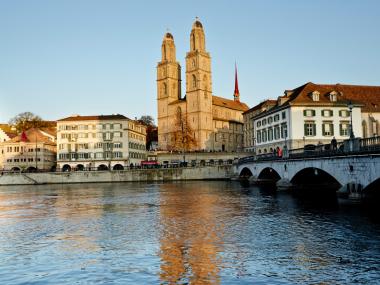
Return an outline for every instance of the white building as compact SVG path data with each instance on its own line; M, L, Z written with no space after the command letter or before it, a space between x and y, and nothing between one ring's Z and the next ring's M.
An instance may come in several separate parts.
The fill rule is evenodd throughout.
M32 171L41 170L50 171L55 169L56 161L56 144L55 129L51 128L43 129L38 129L32 128L9 140L0 143L0 146L2 154L2 170L11 171Z
M285 145L289 149L302 148L308 145L329 144L334 136L338 142L349 138L350 134L350 123L351 115L349 105L351 105L353 132L356 137L363 137L362 118L361 108L365 106L362 99L366 93L366 86L358 86L335 84L337 85L320 85L309 82L295 89L285 91L285 95L278 98L276 106L253 117L253 130L255 145L255 150L257 154L273 152L274 149L278 147L282 149ZM361 96L353 96L360 90Z
M65 118L57 121L57 143L58 147L57 154L57 167L63 171L93 169L106 170L111 169L120 171L131 164L138 164L146 158L146 126L136 121L130 119L122 115L115 115L81 116L78 115Z

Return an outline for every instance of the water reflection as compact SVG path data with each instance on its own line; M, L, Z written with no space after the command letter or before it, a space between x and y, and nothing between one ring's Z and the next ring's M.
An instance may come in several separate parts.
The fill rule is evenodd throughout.
M174 184L162 185L162 190L160 194L160 223L162 228L160 238L160 256L162 261L160 277L163 284L220 284L220 279L219 274L220 268L218 252L222 251L221 236L223 233L223 226L217 217L218 198L208 186L202 186L201 191L197 191L199 195L194 195L194 193L192 185L182 185L178 190L178 185Z

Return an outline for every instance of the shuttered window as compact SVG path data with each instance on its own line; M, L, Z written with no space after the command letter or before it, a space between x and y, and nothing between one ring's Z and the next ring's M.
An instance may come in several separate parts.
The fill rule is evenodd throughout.
M303 111L303 115L307 117L311 117L315 116L315 110L309 109L307 109Z
M315 136L316 134L316 125L314 121L306 121L304 125L304 135L309 137L310 136Z
M334 126L332 122L323 122L322 127L322 135L325 136L333 136L334 134Z

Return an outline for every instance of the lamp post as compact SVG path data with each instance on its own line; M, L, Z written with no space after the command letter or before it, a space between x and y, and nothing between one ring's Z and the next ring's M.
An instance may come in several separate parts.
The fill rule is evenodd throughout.
M348 106L350 113L350 139L354 139L355 138L353 130L352 114L353 105L351 101L349 101Z

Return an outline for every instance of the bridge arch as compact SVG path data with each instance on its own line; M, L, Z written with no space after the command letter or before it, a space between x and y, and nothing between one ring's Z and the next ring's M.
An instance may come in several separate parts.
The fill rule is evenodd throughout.
M265 167L267 168L262 169L258 176L258 180L259 179L271 180L275 182L281 179L281 177L278 172L274 169L270 167Z
M366 195L380 197L380 177L379 177L364 188L363 191Z
M253 174L251 170L248 167L244 167L241 171L239 175L240 178L244 178L248 179L249 177L253 176Z
M334 189L338 190L342 186L340 182L333 176L329 173L319 168L313 167L308 167L300 170L292 177L290 181L293 185L298 186L311 186L323 187L323 189Z

